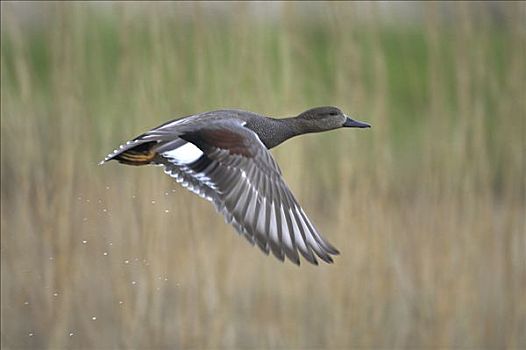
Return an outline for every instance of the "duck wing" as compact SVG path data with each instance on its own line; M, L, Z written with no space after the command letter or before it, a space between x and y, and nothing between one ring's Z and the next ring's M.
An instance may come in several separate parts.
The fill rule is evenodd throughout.
M283 261L285 256L295 263L299 264L298 250L310 263L317 264L315 255L328 263L332 262L331 254L338 254L337 250L324 239L311 222L285 183L278 166L270 152L260 140L256 133L243 126L243 122L230 120L212 123L206 126L179 136L184 140L193 144L203 151L203 155L194 162L186 165L188 173L194 178L199 179L216 194L211 196L217 208L234 227L250 241L255 243L266 253L270 251L279 259Z

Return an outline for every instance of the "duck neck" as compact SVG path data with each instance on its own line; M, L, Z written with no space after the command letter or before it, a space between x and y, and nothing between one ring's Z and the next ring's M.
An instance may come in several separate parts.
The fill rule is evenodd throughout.
M269 118L271 122L268 131L265 135L263 142L269 149L274 147L280 144L288 139L298 135L302 133L297 122L296 117L289 118L285 118L279 119Z

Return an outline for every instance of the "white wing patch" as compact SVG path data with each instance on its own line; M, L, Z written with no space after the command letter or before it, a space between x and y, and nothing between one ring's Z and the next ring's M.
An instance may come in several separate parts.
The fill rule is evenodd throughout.
M195 161L201 157L203 153L198 147L191 143L188 142L177 148L162 153L162 157L163 156L171 160L180 165L185 164L189 164Z

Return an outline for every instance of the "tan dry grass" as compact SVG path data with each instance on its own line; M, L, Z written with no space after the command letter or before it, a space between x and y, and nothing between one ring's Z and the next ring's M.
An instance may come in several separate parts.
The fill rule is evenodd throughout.
M424 347L525 348L526 311L524 106L524 4L508 4L498 7L505 19L494 24L487 5L449 5L453 21L437 13L437 5L425 5L426 23L414 41L406 39L415 33L406 27L384 27L377 5L333 4L322 7L324 14L312 23L300 15L298 4L283 5L282 19L272 24L250 20L247 4L230 5L229 23L210 19L202 5L173 4L139 5L140 15L129 5L114 5L103 15L87 4L44 4L40 9L48 19L34 35L13 12L21 5L2 3L2 197L1 201L2 257L2 348L420 348ZM366 132L340 131L292 140L274 151L291 186L315 222L342 253L334 265L294 267L265 256L235 235L208 204L178 187L155 168L99 167L95 163L118 143L171 117L219 107L234 106L275 115L290 114L316 104L335 104L373 123L374 128ZM422 34L429 69L412 68L400 82L397 76L415 51ZM45 46L45 61L38 61L37 43ZM499 35L490 40L496 25ZM494 44L503 51L495 55Z

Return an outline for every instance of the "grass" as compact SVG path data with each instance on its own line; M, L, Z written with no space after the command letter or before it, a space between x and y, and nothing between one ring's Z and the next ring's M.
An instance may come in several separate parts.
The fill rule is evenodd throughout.
M430 348L524 348L526 323L525 148L525 6L521 3L412 4L422 21L389 22L381 13L381 5L353 3L279 4L276 18L265 5L176 3L95 5L84 3L2 3L1 33L1 348ZM236 107L276 116L291 115L316 105L334 105L374 126L369 130L343 130L293 139L273 151L291 188L323 234L343 252L333 265L295 267L265 256L238 237L209 204L182 189L156 168L95 165L118 144L169 119L210 109ZM262 10L253 16L253 5ZM314 18L305 14L316 9Z

